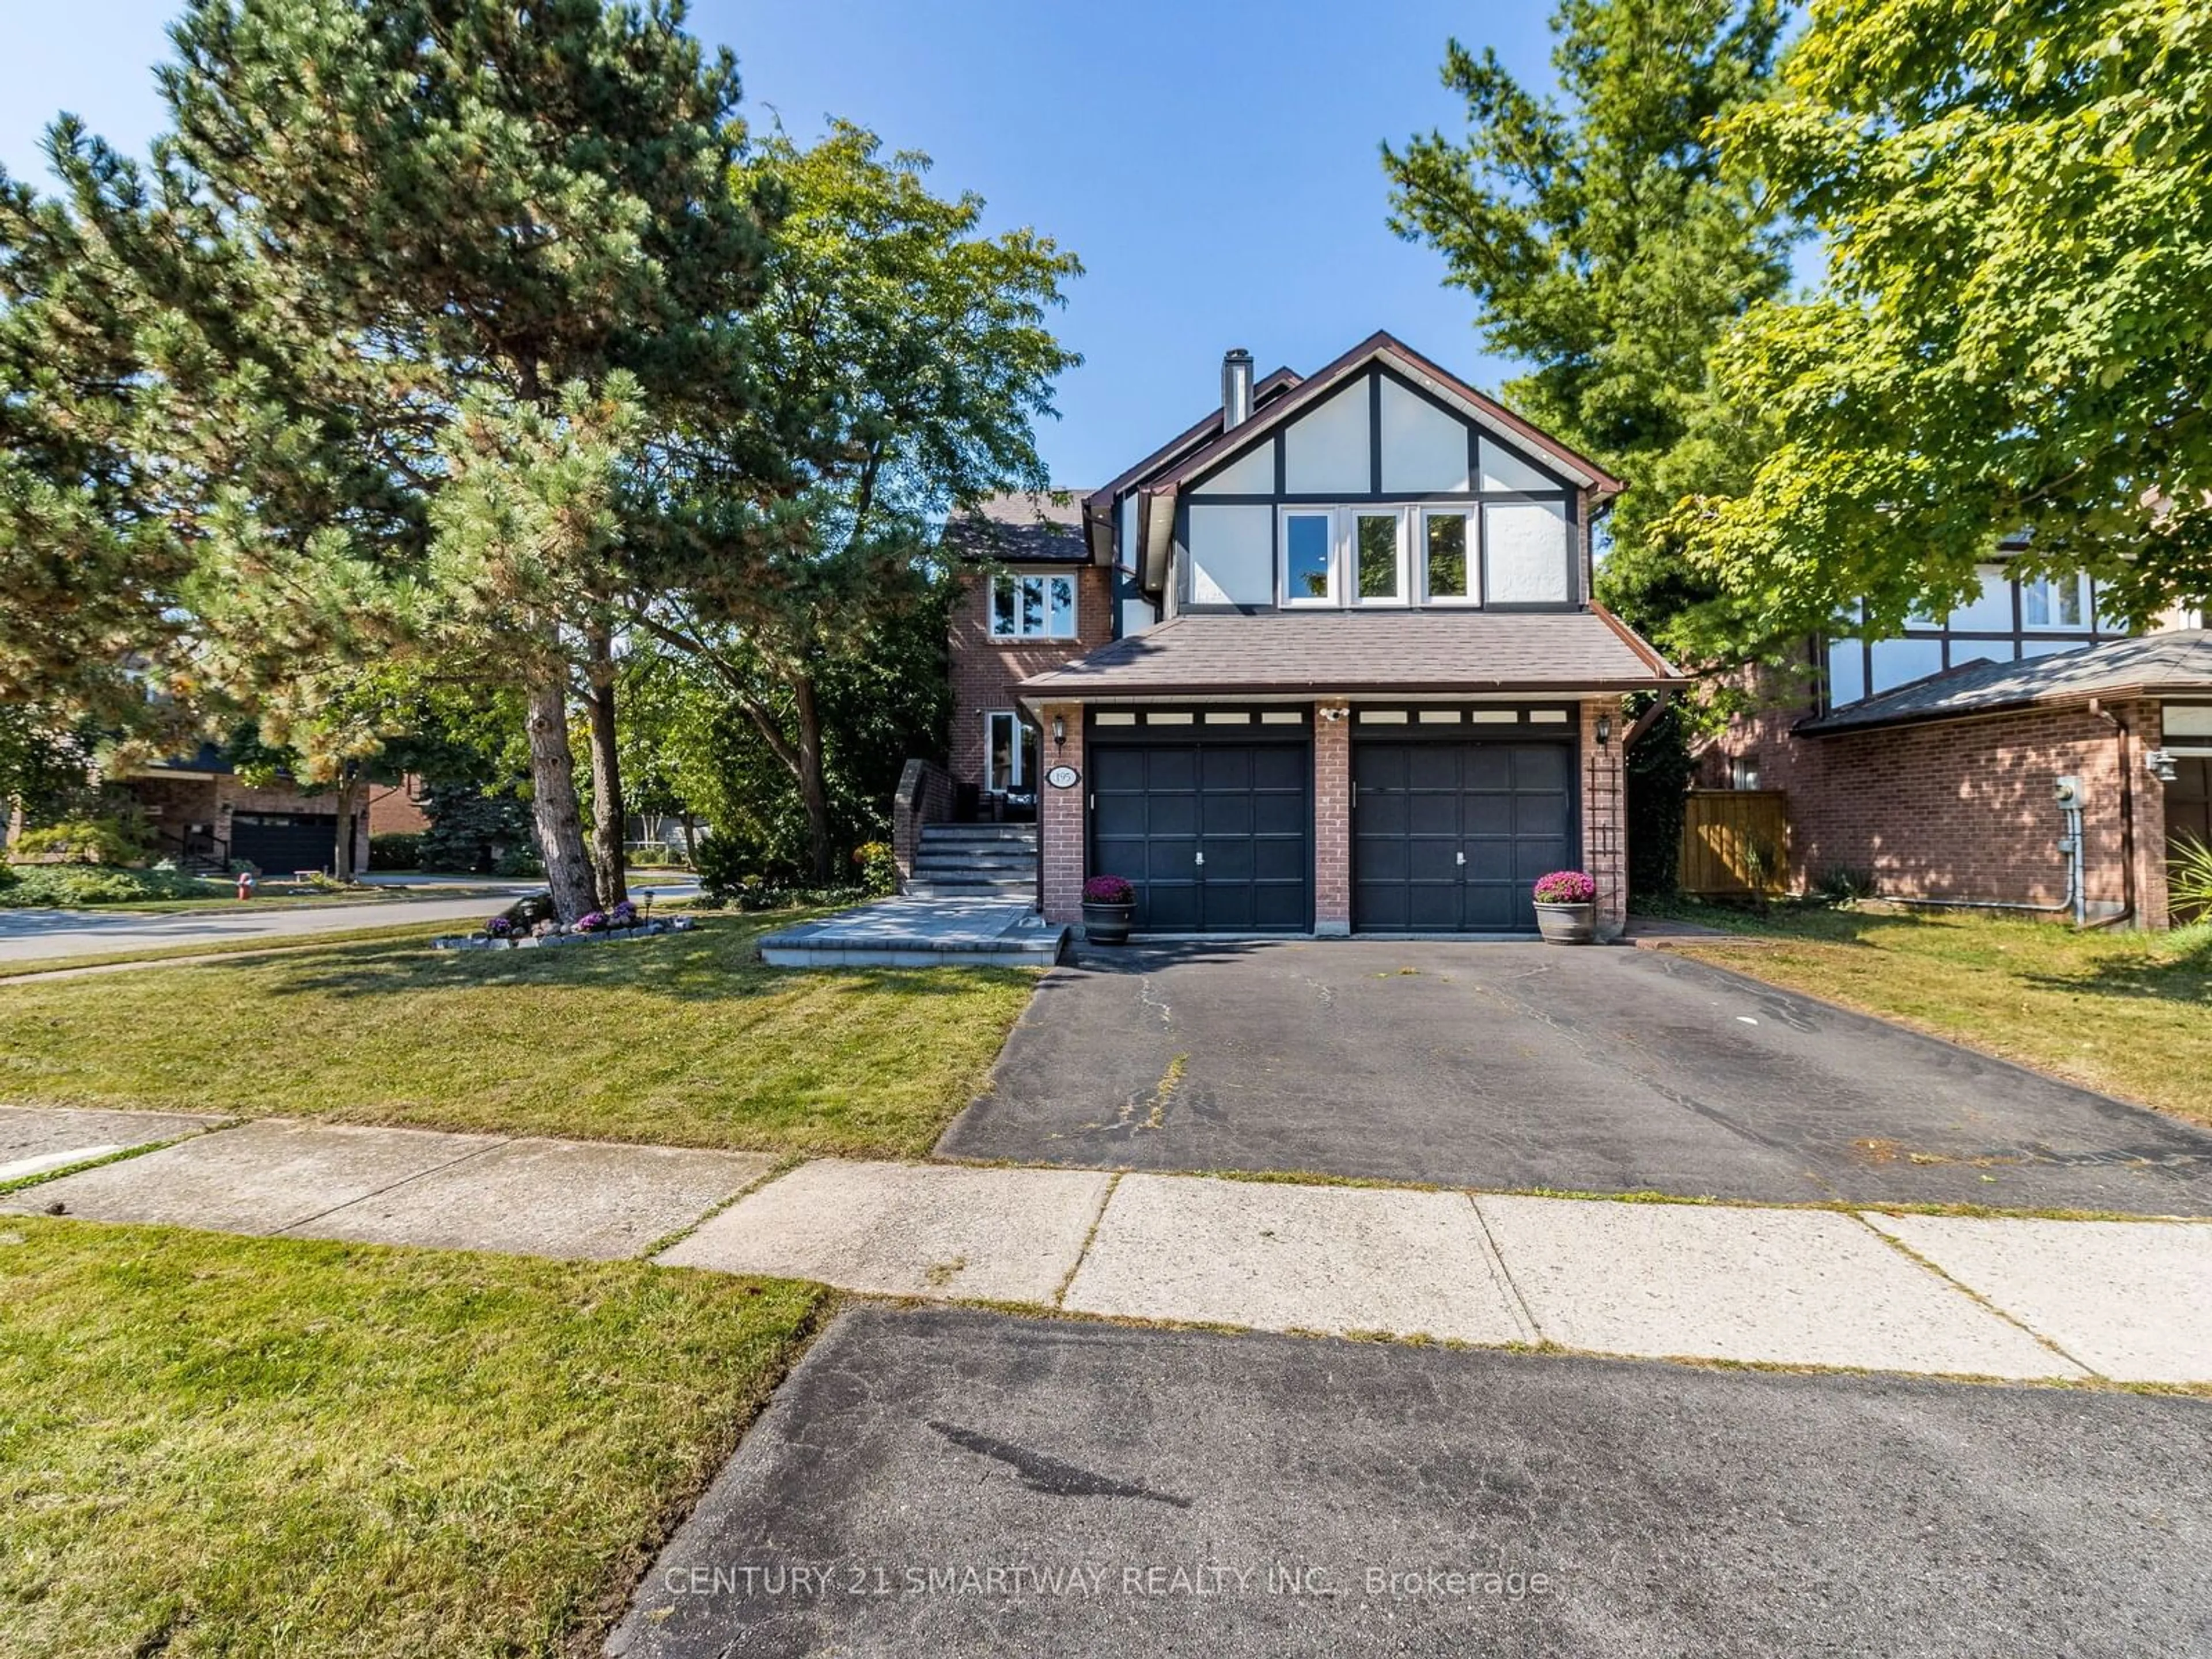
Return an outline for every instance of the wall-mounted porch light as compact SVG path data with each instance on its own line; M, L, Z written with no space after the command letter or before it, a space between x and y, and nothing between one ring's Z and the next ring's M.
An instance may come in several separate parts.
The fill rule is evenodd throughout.
M1598 745L1602 746L1609 744L1612 733L1612 720L1610 714L1599 714L1595 725L1595 734Z
M1056 714L1052 720L1052 738L1056 748L1064 746L1066 737L1066 724L1064 716Z

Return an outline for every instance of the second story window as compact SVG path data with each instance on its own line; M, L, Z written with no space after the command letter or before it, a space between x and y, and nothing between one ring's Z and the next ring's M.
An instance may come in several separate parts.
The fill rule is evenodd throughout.
M1333 515L1327 511L1287 513L1284 519L1285 598L1287 604L1335 604Z
M2082 592L2087 582L2082 575L2047 576L2023 579L2020 585L2021 626L2026 629L2079 629L2087 626Z
M1352 544L1357 601L1364 604L1402 603L1405 596L1403 562L1403 514L1395 510L1385 513L1353 513Z
M1431 511L1423 515L1425 594L1431 602L1470 601L1479 598L1474 579L1474 565L1470 557L1470 517L1465 510Z
M1073 640L1077 637L1076 580L1072 574L1008 574L997 576L994 586L990 633L994 640Z

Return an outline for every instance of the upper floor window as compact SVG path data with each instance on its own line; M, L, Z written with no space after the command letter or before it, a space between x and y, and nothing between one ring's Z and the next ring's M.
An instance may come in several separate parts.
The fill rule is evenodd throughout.
M1290 512L1284 516L1285 602L1288 604L1336 604L1334 514L1325 512Z
M994 585L990 635L999 640L1040 639L1072 640L1077 637L1076 580L1073 574L1007 574L998 575Z
M2087 578L2079 574L2062 576L2044 576L2023 579L2020 584L2021 620L2023 629L2081 629L2087 626L2085 597Z
M1280 604L1291 606L1391 606L1497 603L1546 605L1569 604L1573 591L1571 528L1564 505L1539 500L1433 506L1284 507L1280 514Z

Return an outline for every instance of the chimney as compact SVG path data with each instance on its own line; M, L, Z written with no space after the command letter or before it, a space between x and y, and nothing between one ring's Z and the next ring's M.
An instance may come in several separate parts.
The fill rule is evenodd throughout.
M1224 417L1224 431L1239 426L1250 417L1253 411L1254 360L1250 352L1240 346L1224 354L1222 368L1222 401Z

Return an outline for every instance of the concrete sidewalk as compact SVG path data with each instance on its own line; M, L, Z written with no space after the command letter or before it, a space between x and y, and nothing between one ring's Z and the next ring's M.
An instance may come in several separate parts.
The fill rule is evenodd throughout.
M653 1258L668 1266L805 1278L860 1293L1008 1304L1159 1323L1570 1349L1593 1353L2001 1378L2212 1384L2212 1223L2086 1222L1567 1199L1079 1170L817 1159L759 1185L776 1163L764 1155L262 1121L227 1128L208 1120L0 1109L0 1180L42 1174L169 1136L170 1146L1 1194L0 1211L556 1256L635 1256L681 1233Z

